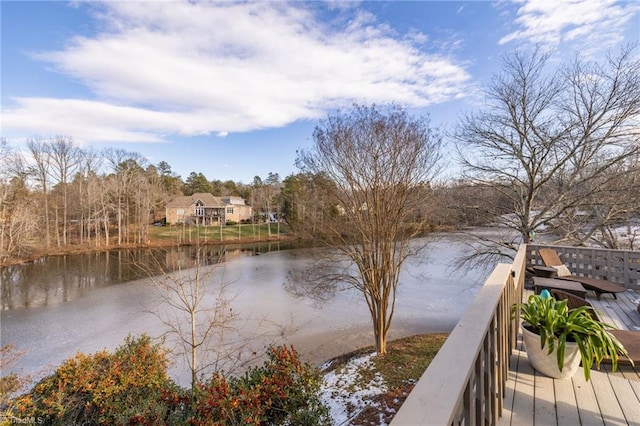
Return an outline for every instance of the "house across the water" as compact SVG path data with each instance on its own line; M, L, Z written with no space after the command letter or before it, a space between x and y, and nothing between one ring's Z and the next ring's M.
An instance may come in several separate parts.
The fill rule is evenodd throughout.
M231 223L237 223L250 220L252 216L252 207L247 205L242 197L228 196L216 197L209 193L195 193L194 195L178 197L169 202L166 207L166 220L167 224L171 225L184 223L198 225L217 225Z

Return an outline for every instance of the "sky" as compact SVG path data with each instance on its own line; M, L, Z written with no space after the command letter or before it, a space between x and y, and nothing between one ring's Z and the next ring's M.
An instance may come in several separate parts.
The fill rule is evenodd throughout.
M209 179L250 183L256 175L265 178L272 171L283 178L299 170L295 167L296 151L312 147L314 127L328 115L348 111L353 104L399 104L415 115L430 115L432 127L450 131L461 114L483 108L483 90L500 70L502 55L515 49L550 48L558 65L577 53L599 60L608 52L640 40L640 1L586 0L455 1L242 1L0 1L1 32L1 135L20 150L30 137L68 136L80 147L116 148L139 153L153 165L165 160L184 180L191 172L202 173Z

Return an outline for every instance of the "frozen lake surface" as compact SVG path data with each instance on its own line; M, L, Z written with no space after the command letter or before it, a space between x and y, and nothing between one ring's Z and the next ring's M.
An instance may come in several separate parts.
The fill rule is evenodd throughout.
M318 364L328 358L373 343L369 312L360 294L353 290L341 291L321 306L314 299L294 295L286 289L293 285L290 272L303 270L313 257L314 249L297 249L271 252L257 256L241 251L227 253L223 264L211 268L210 283L226 283L234 314L243 320L244 328L241 333L248 337L260 330L251 343L257 351L270 343L293 343L306 360ZM158 290L148 278L119 284L95 287L68 301L20 309L4 309L1 315L1 345L12 344L19 350L26 352L17 366L19 372L39 377L51 371L57 365L77 352L92 353L102 349L113 349L122 344L127 336L145 333L158 338L166 329L154 313L163 309L158 300ZM447 332L452 329L476 294L485 277L485 273L456 271L449 264L468 249L455 235L447 234L431 240L418 259L409 260L402 271L390 338L425 332ZM186 384L186 369L178 361L172 368L172 374L182 385Z

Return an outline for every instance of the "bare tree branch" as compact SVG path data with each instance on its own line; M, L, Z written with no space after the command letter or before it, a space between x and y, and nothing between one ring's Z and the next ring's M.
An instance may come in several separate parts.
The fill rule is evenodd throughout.
M402 109L393 105L382 108L356 105L349 113L330 116L314 130L314 148L299 153L298 166L311 176L321 176L326 183L322 188L326 202L334 207L330 214L322 218L322 225L313 235L316 241L331 248L325 261L328 268L315 268L321 273L312 280L316 283L324 281L323 287L346 285L359 289L369 309L378 353L386 353L386 339L395 309L395 300L400 270L405 260L419 249L410 240L421 233L427 218L422 213L431 193L430 184L437 172L440 158L441 139L429 125L428 118L412 118Z
M464 168L466 180L474 185L493 187L509 204L509 214L496 210L487 212L486 223L494 223L517 232L521 242L529 242L535 233L562 233L559 237L583 243L597 235L572 225L576 216L590 211L592 206L606 204L608 212L620 211L626 197L610 197L613 189L617 192L634 189L631 180L623 178L634 171L629 166L640 152L640 62L633 54L635 46L628 46L616 57L609 55L603 63L588 62L577 56L573 62L552 72L548 72L550 54L537 49L532 52L516 51L504 57L502 73L496 76L486 92L487 105L482 111L466 115L459 123L454 136L460 161ZM600 214L596 221L602 226L613 223L617 215ZM491 258L492 249L484 252Z

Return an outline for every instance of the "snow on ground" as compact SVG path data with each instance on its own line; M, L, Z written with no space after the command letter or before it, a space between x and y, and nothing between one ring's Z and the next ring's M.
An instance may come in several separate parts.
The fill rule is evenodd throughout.
M622 243L621 245L629 248L630 249L637 249L637 245L640 238L640 226L630 224L625 226L621 226L613 229L614 234L618 241Z
M374 368L372 359L377 353L372 353L351 360L343 366L325 373L321 390L322 401L330 410L330 414L334 426L347 425L350 419L354 417L370 404L367 400L372 397L387 391L383 378L377 373L372 380L366 383L360 373ZM330 363L321 366L324 372L331 367Z

